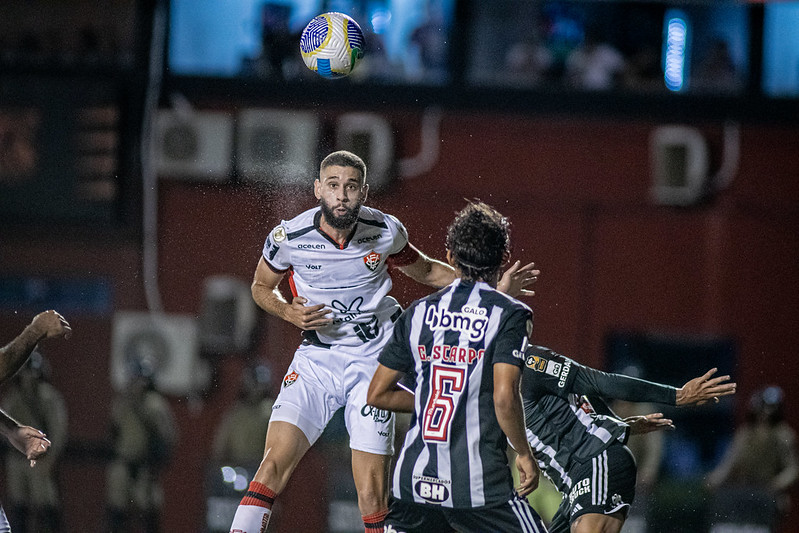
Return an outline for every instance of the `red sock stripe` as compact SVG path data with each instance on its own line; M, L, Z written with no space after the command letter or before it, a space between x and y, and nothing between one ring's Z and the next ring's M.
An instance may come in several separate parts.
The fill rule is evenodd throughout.
M368 515L362 516L365 528L365 533L383 533L384 521L388 513L388 509Z
M260 483L252 481L249 486L249 490L241 500L240 505L250 505L263 507L270 510L277 495L272 490Z

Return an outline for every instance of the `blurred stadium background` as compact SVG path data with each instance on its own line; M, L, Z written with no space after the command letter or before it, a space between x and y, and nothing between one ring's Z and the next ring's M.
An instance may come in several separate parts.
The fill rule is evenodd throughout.
M444 228L465 198L480 197L511 218L514 257L537 262L543 273L531 303L536 313L535 340L598 368L620 371L635 366L644 377L677 385L715 365L739 382L738 395L712 408L674 412L678 431L668 435L656 490L647 497L650 531L707 531L711 500L701 480L720 460L753 392L772 383L785 389L786 421L798 428L799 244L799 2L471 0L4 0L0 5L0 321L6 342L40 310L54 307L68 318L75 332L71 341L43 346L69 411L69 439L59 473L66 531L99 531L103 528L109 406L114 389L124 383L127 359L144 354L159 362L158 385L169 396L180 430L180 449L165 472L164 531L209 531L241 492L217 479L210 446L222 413L237 395L239 373L253 361L270 366L274 393L300 336L295 328L253 309L247 289L268 229L312 204L311 185L320 157L332 149L352 148L370 165L370 204L396 215L409 227L411 241L433 256L444 257ZM337 420L298 469L276 510L276 531L358 531L343 431ZM367 36L366 58L350 78L330 82L303 68L296 38L309 18L328 9L347 12L359 21ZM399 277L393 292L404 305L426 292ZM796 491L785 525L799 521Z

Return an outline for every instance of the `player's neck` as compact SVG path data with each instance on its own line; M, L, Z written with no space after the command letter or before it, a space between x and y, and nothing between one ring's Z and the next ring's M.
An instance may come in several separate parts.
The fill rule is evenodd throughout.
M319 227L322 231L339 244L343 244L353 230L354 224L346 228L340 229L330 225L322 215L319 225Z

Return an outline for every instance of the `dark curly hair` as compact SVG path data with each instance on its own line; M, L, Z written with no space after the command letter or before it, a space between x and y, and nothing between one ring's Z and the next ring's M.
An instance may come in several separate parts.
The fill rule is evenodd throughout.
M510 254L510 232L508 219L502 215L492 207L478 200L469 202L457 215L448 228L446 246L464 278L474 281L489 281L494 278Z

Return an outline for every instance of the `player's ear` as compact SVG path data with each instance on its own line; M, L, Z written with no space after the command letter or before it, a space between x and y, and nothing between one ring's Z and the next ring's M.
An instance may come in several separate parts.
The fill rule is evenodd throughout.
M447 263L454 268L455 266L455 261L451 251L448 248L446 251L446 255Z
M314 179L314 194L317 199L321 199L321 182L319 178Z
M362 201L366 201L368 195L369 187L368 183L362 185Z

